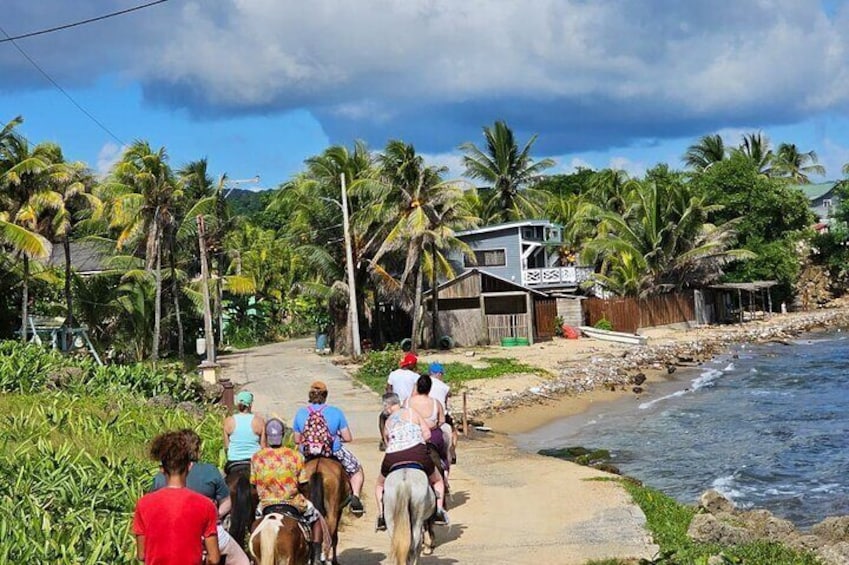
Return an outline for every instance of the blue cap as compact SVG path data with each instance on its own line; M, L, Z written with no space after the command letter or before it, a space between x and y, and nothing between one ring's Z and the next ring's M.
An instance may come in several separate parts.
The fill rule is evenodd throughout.
M440 373L440 374L444 373L444 368L442 364L438 362L434 362L429 365L429 374Z

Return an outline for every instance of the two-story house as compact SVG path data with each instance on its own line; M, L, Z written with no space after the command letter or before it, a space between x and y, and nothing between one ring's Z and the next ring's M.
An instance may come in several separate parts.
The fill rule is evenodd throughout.
M803 192L809 201L809 208L817 217L817 223L814 227L819 231L827 229L830 223L832 211L839 202L839 196L836 194L837 182L832 181L823 183L813 184L793 185L793 187Z

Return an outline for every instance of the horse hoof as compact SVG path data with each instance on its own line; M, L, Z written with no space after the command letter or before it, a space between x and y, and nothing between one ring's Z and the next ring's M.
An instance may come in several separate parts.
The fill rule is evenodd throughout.
M424 555L428 556L433 554L433 548L429 546L424 546L422 551L423 555Z

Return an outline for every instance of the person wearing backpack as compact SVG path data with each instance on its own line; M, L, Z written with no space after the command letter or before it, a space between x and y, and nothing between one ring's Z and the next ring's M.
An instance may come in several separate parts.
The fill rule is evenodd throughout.
M308 405L299 409L294 417L292 426L295 440L302 452L307 458L318 457L333 457L340 462L348 475L353 493L350 504L351 512L357 516L362 516L364 510L360 497L364 481L364 472L359 461L343 444L353 440L345 415L339 408L326 404L328 389L323 381L316 381L311 384L308 394Z

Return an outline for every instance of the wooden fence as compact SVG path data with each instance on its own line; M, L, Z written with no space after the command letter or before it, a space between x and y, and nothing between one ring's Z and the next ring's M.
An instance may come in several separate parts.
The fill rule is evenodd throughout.
M582 304L588 325L594 325L603 318L610 321L614 330L633 333L642 328L692 321L696 321L694 300L692 292L685 294L665 294L644 299L630 298L619 298L606 300L595 298L585 300Z
M496 315L486 314L490 345L498 345L502 337L528 337L528 314L502 314Z

